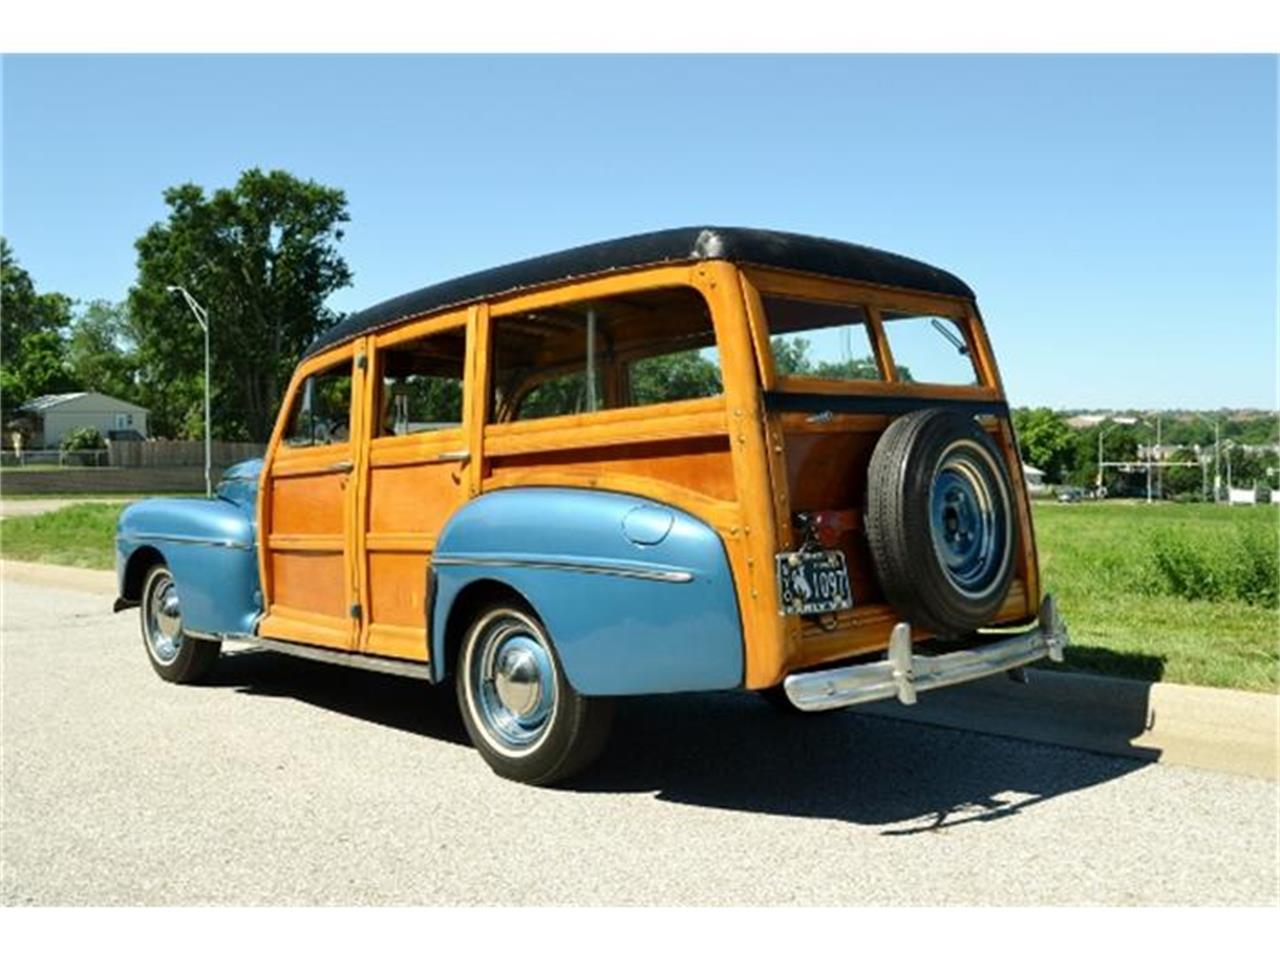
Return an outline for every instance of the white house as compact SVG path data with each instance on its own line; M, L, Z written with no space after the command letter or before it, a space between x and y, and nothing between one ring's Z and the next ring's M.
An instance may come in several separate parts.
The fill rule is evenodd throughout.
M1029 493L1034 494L1039 494L1047 491L1044 483L1045 471L1042 470L1030 464L1023 462L1022 467Z
M79 427L95 427L104 438L125 439L147 438L148 411L144 408L122 400L95 392L78 392L40 396L19 408L31 424L32 435L28 443L32 449L56 448L65 434Z

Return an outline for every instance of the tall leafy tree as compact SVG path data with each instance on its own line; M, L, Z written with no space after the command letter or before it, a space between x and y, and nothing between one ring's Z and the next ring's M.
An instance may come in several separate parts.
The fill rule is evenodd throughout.
M1045 471L1046 479L1052 483L1060 482L1068 477L1076 465L1077 445L1077 436L1061 415L1047 408L1026 409L1021 407L1013 412L1014 425L1023 457L1031 464Z
M71 327L66 346L66 355L71 374L79 389L94 391L133 402L141 402L137 380L138 362L126 304L96 299L79 311Z
M302 350L337 317L324 305L328 296L351 282L351 272L337 249L348 216L344 192L279 171L264 172L255 168L244 172L233 187L207 193L191 182L167 190L163 196L170 210L167 220L152 225L136 243L139 277L128 298L137 345L139 387L158 433L200 435L204 341L183 299L165 289L172 284L184 286L210 313L214 432L220 437L264 440L269 434L282 393Z
M5 419L11 417L24 402L40 395L73 389L72 377L64 361L64 334L70 319L72 299L55 292L39 293L29 273L20 266L7 240L0 236L0 383Z

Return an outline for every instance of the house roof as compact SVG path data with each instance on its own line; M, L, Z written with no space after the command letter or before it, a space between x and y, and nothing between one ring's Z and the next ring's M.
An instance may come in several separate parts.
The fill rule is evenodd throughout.
M307 350L305 357L360 335L423 314L558 281L659 264L718 260L791 270L971 299L974 292L958 277L920 261L858 244L798 234L749 228L693 226L629 236L568 249L448 280L401 295L349 316L319 336Z
M90 391L82 391L43 395L26 402L19 409L23 411L38 413L43 413L55 408L90 397L100 398L120 407L143 412L147 412L147 408L111 396Z

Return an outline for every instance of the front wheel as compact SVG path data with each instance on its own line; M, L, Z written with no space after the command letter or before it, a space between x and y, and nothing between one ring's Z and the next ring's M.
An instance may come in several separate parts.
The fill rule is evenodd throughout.
M148 572L144 582L140 604L141 628L148 659L156 673L166 681L183 684L200 682L212 669L220 653L220 642L194 639L183 632L181 609L176 583L169 569L162 565L156 565Z
M463 720L471 740L491 768L505 778L542 786L568 778L590 764L602 750L612 722L613 702L579 695L568 683L546 630L536 616L521 604L501 603L482 610L468 630L461 646L455 680Z

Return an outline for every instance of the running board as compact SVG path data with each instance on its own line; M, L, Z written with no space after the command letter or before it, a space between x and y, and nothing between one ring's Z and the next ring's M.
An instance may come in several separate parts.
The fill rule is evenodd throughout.
M339 650L245 634L229 634L207 635L188 630L188 635L201 639L246 643L271 651L310 660L371 671L433 681L430 664Z

